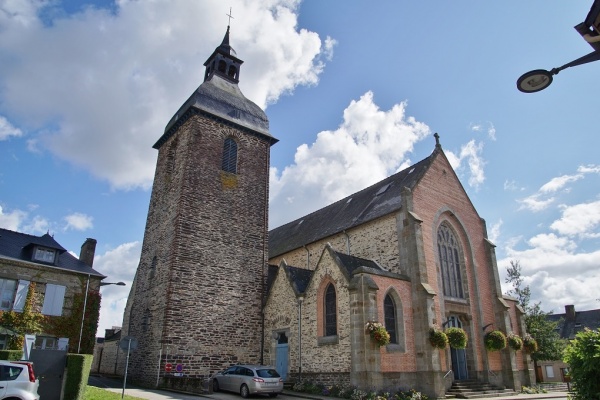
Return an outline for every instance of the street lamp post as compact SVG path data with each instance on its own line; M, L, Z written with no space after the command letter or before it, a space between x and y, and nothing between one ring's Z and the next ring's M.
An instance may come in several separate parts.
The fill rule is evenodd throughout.
M84 323L88 297L89 287L90 275L88 274L85 293L83 309L81 323L80 327L80 331L77 354L78 353L79 354L80 353L82 337ZM127 285L123 282L118 282L114 283L108 282L100 282L100 286L113 285L122 286Z
M517 81L517 87L521 92L528 93L538 92L548 87L553 82L553 75L557 75L561 71L567 68L576 66L600 60L600 0L595 0L584 22L574 26L578 32L594 49L594 51L586 55L568 63L560 67L554 68L549 71L541 69L530 71L522 75Z

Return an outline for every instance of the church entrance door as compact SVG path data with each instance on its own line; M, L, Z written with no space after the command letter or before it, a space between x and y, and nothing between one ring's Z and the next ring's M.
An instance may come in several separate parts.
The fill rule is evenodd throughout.
M451 348L451 357L452 369L454 376L454 380L462 380L468 378L466 356L466 349L457 349ZM450 316L448 320L448 327L453 327L462 328L462 324L457 316Z
M287 380L288 364L288 339L284 332L280 333L278 338L278 342L276 346L276 364L275 366L276 370L282 378L283 380Z

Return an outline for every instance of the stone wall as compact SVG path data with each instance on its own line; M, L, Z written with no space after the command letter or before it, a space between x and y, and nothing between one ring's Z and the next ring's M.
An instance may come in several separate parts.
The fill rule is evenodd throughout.
M156 370L164 371L164 363L183 364L183 377L204 380L213 373L235 363L260 363L262 342L262 298L265 280L266 256L269 142L248 132L225 125L202 115L194 114L160 148L140 261L132 294L134 299L126 312L128 319L123 325L123 332L138 339L140 351L133 353L130 362L133 381L149 385L155 384ZM225 173L220 169L225 138L233 138L238 146L238 174ZM157 365L161 353L161 366Z

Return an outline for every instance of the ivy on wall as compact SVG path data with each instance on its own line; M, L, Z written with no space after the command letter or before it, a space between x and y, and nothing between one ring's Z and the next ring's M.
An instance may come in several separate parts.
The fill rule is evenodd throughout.
M69 353L77 353L81 331L81 340L80 353L87 354L93 354L96 333L98 325L101 295L99 291L91 289L88 292L85 316L82 330L82 318L85 299L85 291L86 283L82 283L82 292L73 296L73 303L70 315L58 316L45 316L39 312L35 282L31 282L28 291L24 307L22 312L10 311L0 311L0 325L15 332L18 336L11 336L7 347L12 350L22 350L25 334L39 334L43 333L50 336L69 338Z
M84 320L83 329L81 330L82 317L85 300L85 287L81 294L74 295L73 304L70 315L49 317L46 332L57 337L69 337L69 353L77 353L79 342L80 330L81 332L81 340L80 353L85 354L93 354L93 350L95 343L95 338L98 325L101 295L99 291L95 290L88 290L86 309Z
M10 337L8 344L8 349L13 350L19 350L23 348L24 338L24 334L35 334L42 333L47 322L47 317L36 311L34 307L36 294L35 289L35 283L31 281L27 294L23 310L22 312L12 311L0 311L0 325L13 331L19 335Z

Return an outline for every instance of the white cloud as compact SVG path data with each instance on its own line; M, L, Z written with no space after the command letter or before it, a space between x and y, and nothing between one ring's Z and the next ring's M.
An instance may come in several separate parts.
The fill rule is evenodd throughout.
M482 124L474 123L470 124L470 129L475 132L481 132L485 130L487 133L489 139L493 141L497 140L496 139L496 130L494 125L490 122L487 123L487 128L485 128Z
M566 206L563 208L561 218L553 222L549 227L561 234L570 236L577 235L589 238L600 237L600 233L597 229L600 224L600 201L588 203L584 203L571 206Z
M542 193L553 193L558 191L563 188L569 183L577 181L584 177L581 173L576 175L565 175L558 177L552 179L541 187L539 191Z
M72 229L73 230L84 231L93 228L93 217L80 213L74 213L69 215L64 218L67 224L63 230L68 230Z
M500 234L501 228L503 224L503 220L501 219L494 224L493 224L488 234L488 238L492 243L496 244L500 236Z
M132 242L120 245L116 248L107 250L103 255L96 255L94 262L94 269L107 276L103 281L112 283L123 282L127 285L125 286L108 285L101 288L102 298L100 312L99 327L97 333L98 336L104 336L105 329L109 329L113 326L121 326L126 301L129 294L141 253L141 242Z
M22 229L26 232L32 234L36 234L40 235L49 232L50 228L50 224L48 220L41 216L37 215L27 221L23 221L23 225Z
M520 209L526 209L535 212L541 211L545 209L555 201L553 197L546 199L540 199L540 194L536 194L516 201L521 204Z
M106 180L115 188L149 187L152 183L156 152L150 147L160 137L165 125L176 110L202 81L205 59L221 43L227 22L222 3L217 0L190 1L117 2L115 13L90 7L77 14L56 17L48 24L43 24L38 15L45 3L34 0L3 2L0 24L4 29L0 38L0 52L3 56L0 78L0 113L11 116L12 121L30 136L28 147L51 152L63 159L84 168L97 177ZM244 63L240 72L240 85L246 96L263 107L299 85L315 85L324 67L324 60L331 55L335 40L327 38L324 44L317 34L297 27L298 0L272 0L252 1L232 0L231 5L238 15L245 16L232 22L230 42Z
M0 206L0 227L10 230L15 231L19 231L22 223L27 216L27 212L20 210L14 210L8 213L3 210L2 206Z
M19 129L15 127L4 117L0 115L0 141L5 140L13 136L17 137L22 135L22 131Z
M353 100L345 110L342 123L335 131L323 131L318 134L315 142L310 145L304 144L298 147L294 159L294 164L288 166L281 172L271 167L270 208L271 225L276 226L299 217L370 185L409 165L411 161L406 157L413 149L414 144L430 134L429 128L424 124L405 114L406 103L395 104L389 111L383 111L373 102L373 92L367 92L357 100Z
M471 187L478 188L485 180L485 175L484 170L485 162L480 154L483 152L483 143L476 143L475 140L470 140L469 142L462 146L459 155L457 155L450 151L446 150L445 153L450 163L460 177L463 168L462 163L466 160L468 165L469 175L468 182Z

